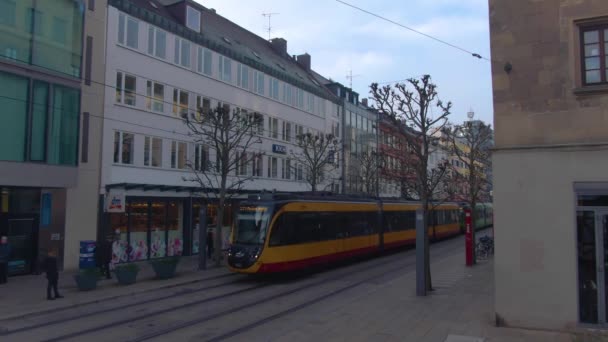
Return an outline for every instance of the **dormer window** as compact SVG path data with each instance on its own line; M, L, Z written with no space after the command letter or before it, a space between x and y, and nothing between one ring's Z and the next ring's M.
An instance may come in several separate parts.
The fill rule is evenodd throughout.
M191 29L197 32L200 32L201 22L201 13L197 10L189 6L187 6L186 21L186 26Z

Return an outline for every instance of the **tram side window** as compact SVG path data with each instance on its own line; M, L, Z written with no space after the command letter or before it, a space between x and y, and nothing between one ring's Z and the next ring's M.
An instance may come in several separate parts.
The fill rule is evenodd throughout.
M403 212L403 219L405 223L405 229L408 230L415 230L416 226L416 221L415 212L413 211L405 211L407 212Z
M338 236L341 224L339 217L340 213L319 213L320 231L320 240L326 241L329 240L335 240Z

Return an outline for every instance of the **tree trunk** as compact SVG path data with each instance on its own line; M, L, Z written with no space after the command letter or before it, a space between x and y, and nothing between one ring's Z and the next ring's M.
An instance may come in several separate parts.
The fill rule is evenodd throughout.
M222 250L223 234L223 221L225 200L226 190L225 191L226 181L226 177L222 177L222 184L221 184L216 223L216 233L214 239L215 240L214 247L214 252L215 266L221 266Z
M424 242L424 258L426 285L426 291L433 291L430 267L430 258L429 227L429 221L428 198L424 194L421 199L421 202L423 210L423 222L425 235Z

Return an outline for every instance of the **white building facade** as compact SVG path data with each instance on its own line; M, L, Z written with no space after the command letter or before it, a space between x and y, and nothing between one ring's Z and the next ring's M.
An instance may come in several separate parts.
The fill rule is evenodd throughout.
M198 209L202 202L197 183L187 180L192 173L187 164L216 158L210 147L195 144L181 115L195 113L198 108L212 108L222 105L263 116L263 124L257 129L262 142L252 148L261 155L247 166L246 174L254 179L243 186L248 191L309 191L309 186L290 158L290 152L297 148L295 136L304 133L330 133L339 122L337 101L309 76L306 69L286 53L286 41L279 39L271 43L243 29L196 3L189 1L109 1L107 25L106 81L117 89L111 89L105 94L101 194L106 200L101 230L105 235L119 233L123 248L117 261L140 260L177 254L198 253ZM210 225L229 223L230 208L222 221L215 218L213 204L209 208Z

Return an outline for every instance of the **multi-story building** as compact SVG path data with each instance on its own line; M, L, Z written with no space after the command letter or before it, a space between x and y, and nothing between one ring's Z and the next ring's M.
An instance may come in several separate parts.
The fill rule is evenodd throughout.
M608 135L606 129L608 111L608 2L588 0L570 1L511 1L489 0L491 33L495 143L493 155L495 258L495 307L497 323L504 325L554 329L573 329L586 324L605 325L608 319L606 266L608 246Z
M103 55L104 5L94 7L95 1L57 0L36 1L32 0L1 0L0 5L0 104L2 111L0 119L0 235L7 235L12 248L9 270L10 274L27 273L35 270L37 260L51 249L57 249L66 267L74 267L78 261L78 240L95 238L97 171L99 118L93 118L94 109L83 102L103 92L103 87L92 86L90 78L100 75L94 64L102 60L91 58L95 54Z
M413 166L415 160L409 152L408 143L405 134L415 134L413 131L403 125L399 128L396 123L380 113L379 151L382 160L380 174L380 193L382 197L402 197L408 199L412 199L417 196L409 190L415 182L415 172Z
M118 232L124 245L122 260L142 260L181 252L188 254L198 252L198 209L201 203L199 184L186 180L191 173L187 166L189 161L195 161L195 167L215 158L215 152L207 146L196 145L181 117L202 108L212 108L221 105L255 114L261 121L257 132L262 142L254 147L261 155L238 171L255 179L243 185L245 190L310 191L301 169L295 168L289 154L297 148L295 137L306 132L329 133L339 124L337 99L311 75L311 57L307 54L292 57L287 52L287 40L278 38L268 41L246 30L192 0L110 0L107 19L106 78L117 87L115 92L106 92L104 108L105 119L103 144L101 193L106 203L100 235ZM210 210L211 224L228 224L227 218L216 218L213 203ZM123 206L116 210L117 203Z

